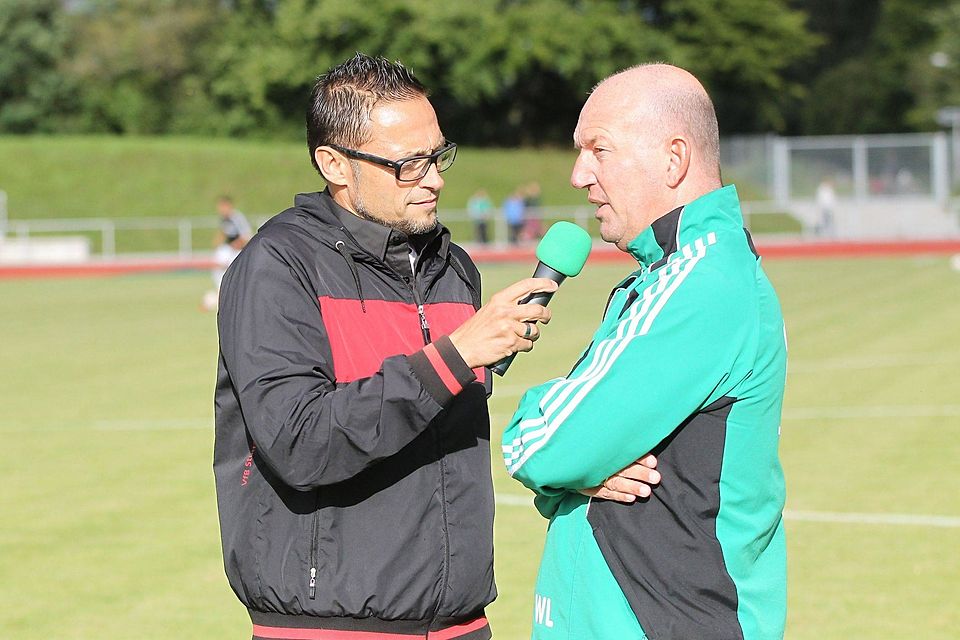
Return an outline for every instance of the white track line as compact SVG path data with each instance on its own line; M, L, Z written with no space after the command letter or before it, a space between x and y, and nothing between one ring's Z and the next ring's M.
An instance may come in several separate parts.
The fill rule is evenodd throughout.
M801 421L814 421L864 419L932 418L949 418L960 417L960 405L954 404L942 405L904 405L854 406L790 407L784 409L782 417L784 422ZM512 414L500 413L491 413L491 420L494 426L505 424L512 418ZM941 427L960 426L960 421L947 421L940 424Z
M798 521L836 523L873 524L960 528L960 517L930 515L852 513L784 510L784 519ZM131 421L101 421L85 427L67 426L39 427L0 427L1 433L22 432L72 431L152 431L212 429L212 420L190 419L183 420ZM496 504L511 507L533 507L533 495L496 494Z
M833 359L788 361L788 375L796 373L812 373L825 371L907 367L920 366L936 366L960 364L960 354L926 353L916 354L885 354Z
M6 425L0 426L0 433L67 432L71 431L80 432L99 431L114 432L123 432L128 431L139 432L183 430L213 430L214 423L213 418L203 419L196 418L192 419L172 420L99 420L91 423L30 426L16 425Z
M213 429L215 419L211 417L207 419L194 418L190 419L140 420L99 420L95 422L92 429L102 431L132 431L175 430L206 429Z
M960 405L956 404L938 405L891 405L869 406L803 407L785 408L782 417L785 422L841 420L856 419L940 418L951 418L960 417ZM91 423L29 426L12 424L0 425L0 433L19 433L75 431L79 432L92 431L122 432L133 431L212 430L215 421L211 418L140 420L98 420ZM511 418L512 413L490 413L493 426L505 425ZM960 426L960 421L944 421L937 426L941 427Z
M533 500L534 496L531 494L526 496L513 494L496 494L495 499L497 505L510 506L525 506L533 507Z
M860 406L814 407L785 408L783 412L783 421L858 419L867 418L923 418L956 417L960 416L960 405L947 404L945 405L894 405Z
M922 514L854 513L805 511L784 510L784 517L788 520L815 522L896 525L955 528L960 528L960 517Z
M878 525L892 525L949 528L960 528L960 517L920 514L853 513L838 512L799 511L787 509L783 514L785 519L790 521ZM496 494L496 504L509 507L533 507L533 495L525 496L513 494Z

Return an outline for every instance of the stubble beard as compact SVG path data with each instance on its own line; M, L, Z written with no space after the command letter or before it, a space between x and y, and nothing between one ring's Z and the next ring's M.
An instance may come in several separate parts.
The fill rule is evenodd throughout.
M359 187L360 171L359 162L354 168L355 183L352 192L352 206L357 216L362 218L385 226L408 235L420 235L434 230L439 223L438 217L435 209L431 216L424 220L418 220L403 218L387 221L368 210L365 205Z

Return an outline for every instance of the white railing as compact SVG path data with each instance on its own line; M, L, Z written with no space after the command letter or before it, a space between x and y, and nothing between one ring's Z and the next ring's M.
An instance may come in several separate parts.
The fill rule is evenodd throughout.
M5 191L0 190L0 238L5 237L7 228L7 195Z
M210 253L218 222L215 216L198 217L100 218L83 218L6 220L6 237L23 241L55 235L83 235L91 240L92 253L103 258L111 258L121 255L156 253L170 254L174 253L183 258ZM542 220L544 229L556 220L569 220L589 230L596 210L593 206L553 206L527 209L528 218ZM465 209L442 210L441 217L445 225L452 228L458 242L471 242L473 238L473 225ZM492 209L488 224L491 244L506 244L508 236L507 226L500 209ZM743 202L745 222L749 228L752 216L783 212L774 202ZM256 228L265 222L270 216L250 216L251 223ZM204 232L198 239L198 232Z
M134 232L153 236L158 232L176 232L177 239L175 244L166 242L156 251L167 253L174 251L182 257L190 257L195 251L194 230L209 230L211 239L218 223L206 217L200 218L166 218L154 217L152 218L84 218L7 220L6 231L8 236L23 241L52 234L78 234L91 236L98 241L99 251L94 252L105 257L114 257L118 254L117 247L117 232ZM141 253L143 249L131 251L122 251L118 253ZM131 243L142 247L143 243Z

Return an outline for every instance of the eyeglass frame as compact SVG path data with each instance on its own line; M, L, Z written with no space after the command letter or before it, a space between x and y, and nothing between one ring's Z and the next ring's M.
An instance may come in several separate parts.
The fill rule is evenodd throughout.
M369 161L394 170L396 180L400 182L416 182L423 179L429 171L432 164L437 167L438 173L450 168L456 157L457 143L448 141L442 148L430 154L415 155L393 161L379 156L329 143L326 145L352 158ZM415 178L404 179L399 176L404 164L411 161L424 159L428 160L422 173ZM451 150L454 152L450 165L443 169L439 168L439 157Z

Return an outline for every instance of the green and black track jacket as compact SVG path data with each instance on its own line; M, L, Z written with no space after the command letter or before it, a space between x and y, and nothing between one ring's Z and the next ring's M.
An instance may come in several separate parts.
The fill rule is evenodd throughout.
M786 366L786 340L779 302L744 229L736 189L728 185L658 219L627 246L641 267L616 287L594 338L570 374L528 390L503 437L503 454L510 474L537 493L536 506L550 521L534 602L534 637L538 639L724 639L768 640L783 637L786 606L786 558L782 514L786 490L777 451ZM658 456L662 481L650 498L631 504L589 499L575 490L594 486L651 450Z

